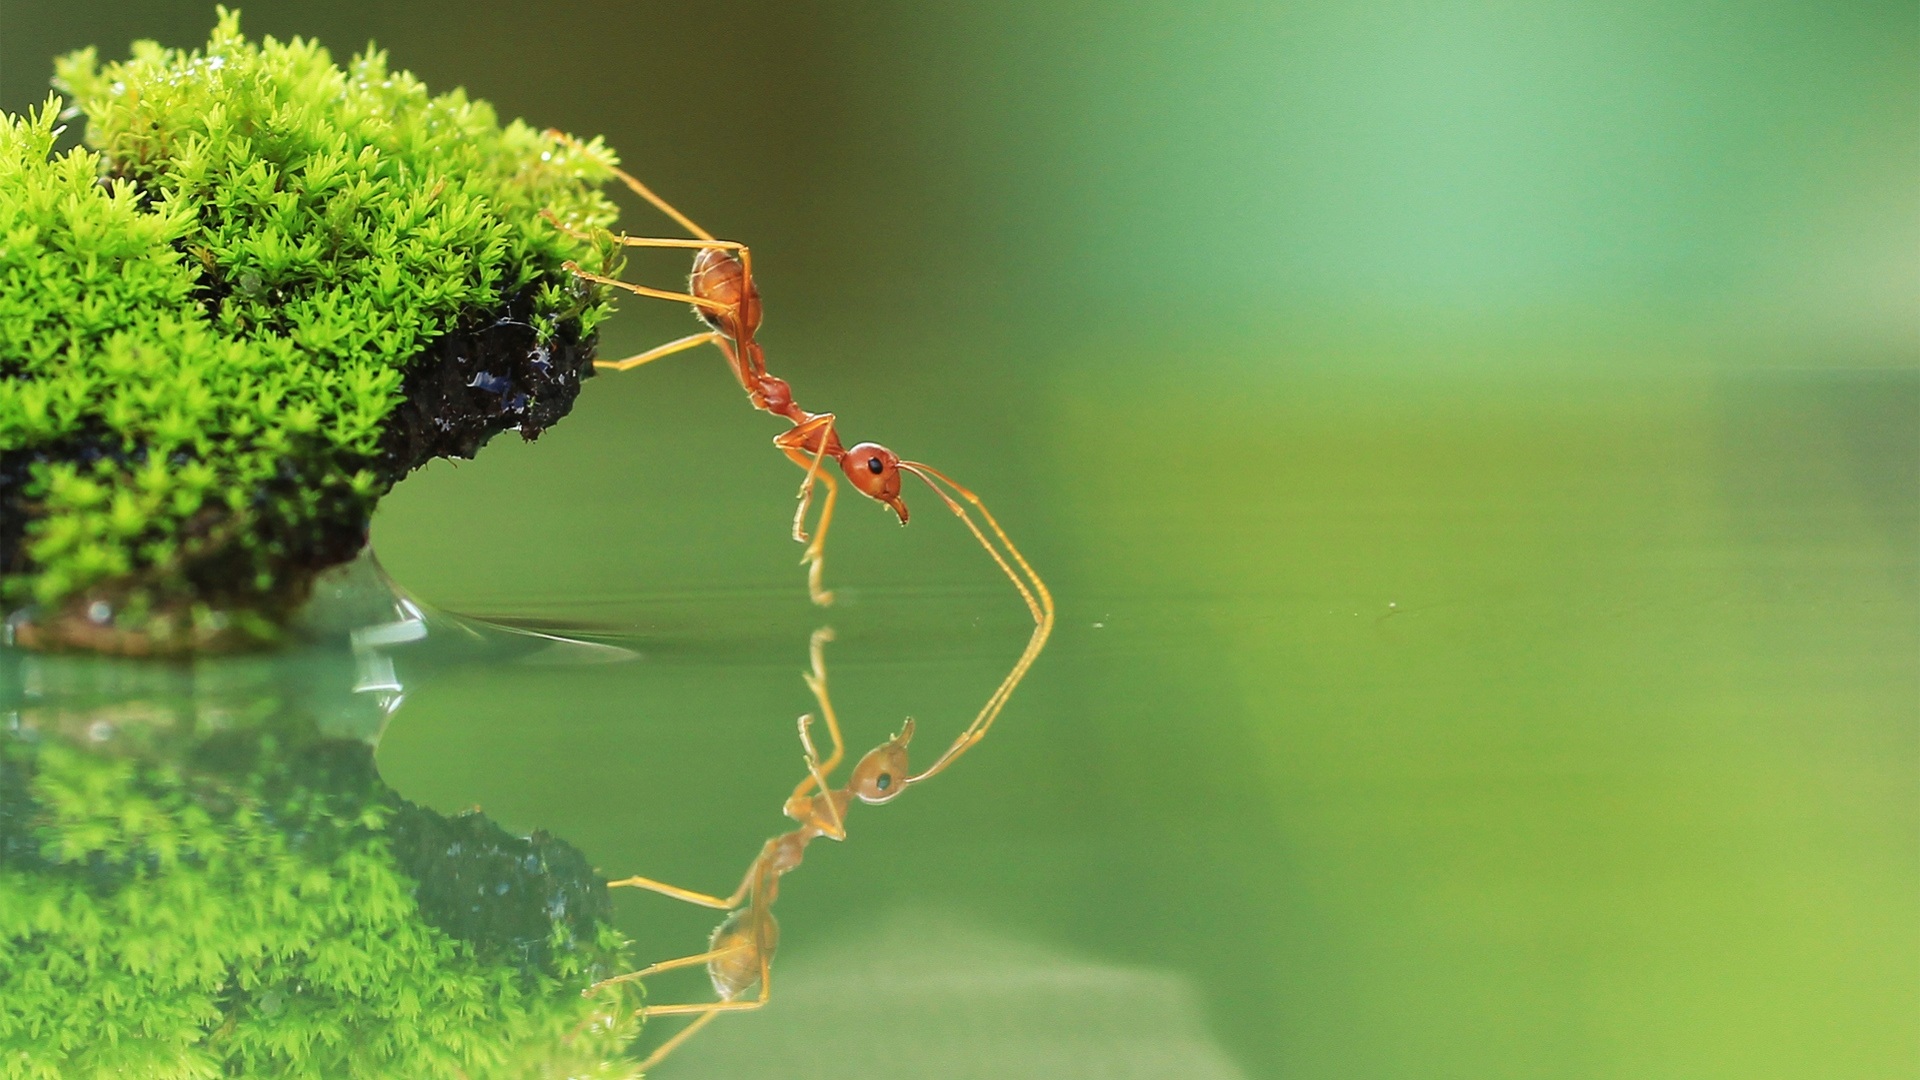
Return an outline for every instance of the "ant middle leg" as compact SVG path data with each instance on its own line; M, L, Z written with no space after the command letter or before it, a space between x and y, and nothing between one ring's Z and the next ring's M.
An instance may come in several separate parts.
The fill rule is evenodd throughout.
M726 999L710 1002L649 1006L645 1006L637 1011L644 1017L668 1015L696 1015L757 1009L764 1006L770 998L770 960L764 955L760 956L759 993L752 999Z
M584 279L647 297L686 303L724 320L734 318L736 313L735 305L726 304L712 299L639 285L587 271L571 259L562 264L566 270Z

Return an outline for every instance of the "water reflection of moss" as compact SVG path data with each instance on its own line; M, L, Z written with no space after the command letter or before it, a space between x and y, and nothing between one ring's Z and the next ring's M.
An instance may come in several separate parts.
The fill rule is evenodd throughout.
M632 1076L622 1051L637 1030L628 1007L578 993L593 978L624 968L621 937L608 922L605 887L576 849L550 837L515 838L475 812L448 818L399 798L378 779L367 743L303 736L300 724L270 723L209 733L161 725L115 728L104 753L40 731L29 722L0 742L0 1045L0 1074L9 1077L207 1077L222 1076L411 1077Z

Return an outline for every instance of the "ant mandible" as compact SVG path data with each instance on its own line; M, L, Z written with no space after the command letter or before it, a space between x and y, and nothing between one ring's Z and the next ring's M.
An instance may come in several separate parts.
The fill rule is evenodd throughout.
M766 842L731 896L717 897L637 876L609 882L609 887L635 887L729 913L711 935L708 951L667 961L595 983L584 994L672 970L704 964L719 1001L643 1006L637 1012L642 1017L693 1015L696 1020L662 1044L639 1065L646 1072L723 1012L757 1009L769 1001L771 964L779 941L779 926L772 912L782 877L800 865L808 845L816 838L846 839L846 814L855 799L874 806L890 802L908 788L938 774L985 735L1037 649L1030 649L976 718L932 765L918 775L910 772L907 748L915 729L909 717L898 734L863 756L855 765L844 788L832 789L828 779L844 758L844 742L828 690L823 647L834 638L830 628L820 628L810 639L811 669L802 676L814 696L831 741L831 752L823 761L810 735L815 716L802 714L797 725L807 774L786 801L782 812L799 826ZM1051 599L1045 601L1050 624Z
M794 540L809 544L801 561L808 566L809 595L817 605L830 605L833 595L822 587L824 545L837 498L837 482L820 465L830 457L855 490L891 508L904 526L910 514L901 494L902 470L918 476L964 517L939 484L943 483L985 512L978 496L923 463L903 460L890 449L872 442L845 447L836 432L834 413L810 413L795 403L789 382L768 373L762 348L755 339L762 317L760 293L753 277L750 251L745 244L717 239L626 171L612 166L612 171L627 187L695 236L691 238L615 236L620 246L695 249L687 293L652 288L593 273L568 260L564 268L580 278L640 295L690 304L708 328L617 361L595 361L596 370L624 371L710 342L720 350L755 407L788 420L793 426L773 439L775 446L807 472L800 488L793 526ZM827 489L810 540L805 523L816 480ZM590 241L594 238L543 209L544 219L568 235ZM576 139L556 129L545 135L579 152L586 150Z

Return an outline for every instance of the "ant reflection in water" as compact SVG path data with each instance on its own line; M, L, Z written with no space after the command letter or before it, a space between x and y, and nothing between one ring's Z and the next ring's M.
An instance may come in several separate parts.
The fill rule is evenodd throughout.
M812 737L814 714L800 716L798 728L807 774L784 803L783 813L799 826L766 842L731 896L717 897L637 876L609 882L610 887L636 887L729 913L711 935L708 951L663 962L595 984L586 993L680 968L705 965L719 1001L645 1006L637 1011L643 1017L692 1015L697 1019L658 1047L640 1066L648 1070L723 1012L756 1009L769 1001L771 964L780 932L772 910L782 877L800 865L808 845L817 838L845 840L847 812L855 800L873 805L888 803L910 787L937 775L985 735L1032 657L1026 654L974 720L932 765L916 775L909 770L908 745L915 731L910 717L897 735L867 753L855 764L844 787L833 788L829 779L846 755L840 727L828 690L823 647L834 637L828 627L815 631L810 642L811 670L802 675L815 698L830 741L830 753L822 760ZM1037 578L1044 604L1042 626L1050 625L1052 606ZM1038 627L1032 653L1044 639Z
M821 465L830 458L854 489L891 508L904 526L910 514L901 494L902 471L918 476L951 507L956 507L947 489L986 512L978 497L933 467L904 459L876 442L845 446L835 429L835 414L807 412L794 401L790 383L769 373L761 345L754 339L763 317L760 294L753 277L751 253L745 244L717 239L630 174L613 167L614 174L634 192L692 234L694 238L613 236L624 247L695 249L687 293L662 290L588 272L571 261L565 267L580 278L640 295L690 304L708 328L618 361L595 361L595 369L625 371L663 357L710 343L719 348L754 407L786 419L794 426L774 438L774 445L805 471L793 524L793 539L808 545L801 561L807 565L810 596L817 605L830 605L833 595L822 587L824 545L837 497L837 482ZM805 523L816 481L826 488L811 539ZM546 210L541 213L554 227L581 240L595 239ZM576 151L586 151L574 138L556 130L545 134Z

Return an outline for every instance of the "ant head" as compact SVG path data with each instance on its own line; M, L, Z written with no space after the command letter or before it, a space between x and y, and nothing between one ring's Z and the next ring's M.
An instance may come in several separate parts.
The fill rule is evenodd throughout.
M901 486L900 458L885 447L872 443L861 443L850 448L841 460L842 469L852 485L864 494L893 508L904 525L908 520L908 509L900 496Z
M890 801L905 789L909 776L907 746L913 734L913 721L908 717L900 734L881 746L867 753L854 767L846 790L864 802L877 805Z
M689 281L691 295L727 306L734 312L730 317L699 306L695 307L696 314L711 327L738 341L750 339L759 327L762 315L758 286L749 278L741 260L729 250L703 247L695 257Z

